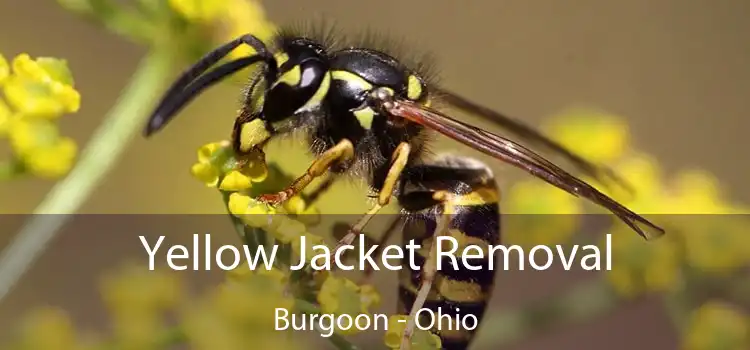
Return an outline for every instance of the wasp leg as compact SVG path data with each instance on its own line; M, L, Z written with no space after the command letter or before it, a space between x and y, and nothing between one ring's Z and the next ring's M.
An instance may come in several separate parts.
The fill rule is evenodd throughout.
M330 174L330 172L320 185L308 194L304 194L302 195L305 202L308 207L313 206L316 201L330 189L333 184L341 177L337 174Z
M361 218L357 222L339 242L333 252L335 252L342 246L351 244L359 233L361 232L374 215L375 215L385 206L389 203L393 195L395 187L408 161L411 150L409 143L401 143L394 152L389 170L387 174L382 188L378 194L377 203Z
M430 244L428 256L422 267L422 273L420 286L413 304L412 305L403 334L400 350L409 350L411 345L411 338L416 326L416 316L418 312L424 305L431 290L436 275L437 267L437 238L448 234L448 226L452 219L454 212L454 208L451 196L448 192L440 191L434 193L433 199L442 202L443 212L439 219L433 236L435 237Z
M318 157L313 162L307 170L305 174L298 178L288 187L284 190L277 193L261 195L258 200L274 205L282 203L291 197L302 192L313 180L323 175L329 170L331 166L338 162L351 160L354 156L354 146L349 140L345 139L326 151Z

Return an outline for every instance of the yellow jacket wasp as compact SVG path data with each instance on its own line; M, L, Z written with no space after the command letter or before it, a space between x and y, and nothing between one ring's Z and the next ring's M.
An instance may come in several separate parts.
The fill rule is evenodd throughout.
M261 196L260 200L276 205L301 192L316 178L328 172L364 177L377 195L377 202L338 244L350 244L370 219L395 196L406 214L427 223L417 230L405 228L404 239L428 240L437 235L456 234L474 238L489 244L498 244L500 239L498 193L492 174L483 163L461 156L426 157L425 146L428 132L434 131L523 170L576 196L583 197L609 210L643 237L649 239L664 234L663 230L531 150L513 141L459 121L430 106L438 101L495 122L517 136L565 157L586 174L596 179L617 178L607 169L593 165L525 125L428 82L427 74L407 65L381 50L360 46L336 46L323 38L291 31L280 31L272 48L248 34L223 45L204 56L175 81L153 113L145 129L146 137L163 128L185 105L207 88L231 74L256 63L262 63L261 69L245 93L243 105L235 122L232 135L233 148L238 155L260 152L269 139L294 132L306 133L310 151L317 157L305 174L296 179L285 191ZM405 271L399 292L402 309L411 311L401 348L409 348L416 310L426 307L455 313L469 313L481 319L494 278L489 271L435 271L435 255L432 247L421 257L422 271ZM466 349L474 332L439 332L445 349ZM254 48L255 54L224 63L208 71L232 50L243 44Z

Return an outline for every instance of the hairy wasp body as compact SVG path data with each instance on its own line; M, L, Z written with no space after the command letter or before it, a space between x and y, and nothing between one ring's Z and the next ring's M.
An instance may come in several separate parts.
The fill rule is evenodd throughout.
M473 244L496 244L500 240L498 193L492 174L486 166L469 158L453 156L428 157L425 150L428 132L434 131L519 168L574 195L586 198L608 209L645 238L660 236L664 231L539 155L515 142L456 120L429 105L438 101L495 122L520 138L564 156L586 174L597 179L616 177L606 169L591 164L525 125L432 84L426 71L404 63L383 51L367 45L337 46L320 36L281 31L271 49L252 35L245 35L214 50L185 72L172 86L154 112L144 133L148 136L160 129L175 116L180 109L207 87L251 64L262 62L262 68L249 85L232 133L233 148L238 156L261 151L265 144L276 136L300 133L308 138L309 149L317 157L306 172L281 192L262 195L259 199L272 204L278 204L301 192L315 179L331 171L364 179L377 195L376 203L338 244L350 244L373 216L395 196L408 220L404 235L423 242L423 268L403 276L400 292L401 304L410 311L411 320L405 332L401 348L409 348L416 310L425 306L455 313L471 313L481 319L494 278L488 270L435 271L434 246L425 243L440 235L461 236ZM439 332L446 348L465 349L471 340L472 332ZM243 44L251 46L257 54L224 63L207 71L235 48Z

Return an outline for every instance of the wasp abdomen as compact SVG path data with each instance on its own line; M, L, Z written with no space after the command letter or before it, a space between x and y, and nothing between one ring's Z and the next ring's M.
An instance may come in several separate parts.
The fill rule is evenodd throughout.
M500 218L498 201L499 193L490 171L474 161L464 158L444 158L432 164L419 166L405 176L399 200L409 213L403 232L405 244L412 240L422 248L417 251L414 262L420 270L403 269L400 280L399 295L401 312L408 312L414 304L419 287L424 280L423 270L431 248L440 233L436 232L440 218L447 211L452 211L453 215L442 235L440 251L448 254L441 257L431 290L422 308L429 311L420 312L418 316L421 328L429 327L442 338L444 349L467 349L484 315L496 275L489 268L490 263L488 251L489 246L500 244ZM451 202L425 201L429 194L444 191L452 194ZM481 257L477 257L479 251L483 252ZM469 246L475 247L464 251Z

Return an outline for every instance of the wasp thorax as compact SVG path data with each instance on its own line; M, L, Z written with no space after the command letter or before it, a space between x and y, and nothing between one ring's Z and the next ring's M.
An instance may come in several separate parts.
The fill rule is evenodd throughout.
M312 110L320 105L327 93L330 86L330 75L328 71L329 67L325 53L319 45L306 39L296 39L282 45L282 53L276 55L279 67L279 73L266 92L263 109L264 119L272 123L285 119L295 114Z

